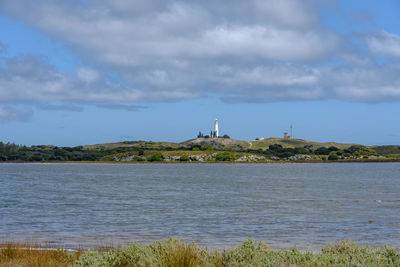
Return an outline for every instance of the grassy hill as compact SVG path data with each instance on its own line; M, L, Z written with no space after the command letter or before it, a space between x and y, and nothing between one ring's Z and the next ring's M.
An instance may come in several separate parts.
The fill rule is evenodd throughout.
M197 145L210 145L215 148L239 149L246 149L251 147L251 146L250 142L237 140L226 138L195 138L197 139L193 139L180 143L181 146L189 147Z
M382 146L374 146L370 148L372 148L378 153L382 155L399 154L400 154L400 146L398 145L386 145Z
M291 139L285 140L281 138L270 138L262 140L247 141L237 140L226 138L198 138L192 139L180 143L166 142L138 141L127 141L123 142L88 145L84 146L84 149L112 149L122 147L130 148L131 147L153 149L163 149L183 147L188 148L198 145L209 145L215 148L222 149L261 149L266 150L270 145L279 144L286 148L304 147L304 146L308 145L315 149L321 147L329 147L334 146L340 149L345 149L355 144L348 144L332 142L316 142L300 139Z
M176 148L180 146L178 143L168 142L162 142L142 141L123 141L125 142L109 143L90 145L86 145L85 144L84 149L112 149L121 147L125 147L130 148L128 147L146 148L161 149L165 149L169 147Z
M59 147L46 145L29 147L12 144L5 144L0 141L0 162L8 161L21 162L74 161L146 161L150 162L158 161L234 161L249 162L280 159L289 160L304 160L305 156L309 160L352 160L357 159L392 160L400 160L400 145L366 147L361 145L347 144L332 142L316 142L299 139L270 138L262 140L245 141L226 138L196 138L179 143L167 142L137 141L130 141L71 147ZM282 145L274 146L269 149L270 145Z
M303 147L307 145L311 146L315 149L321 147L327 147L327 148L332 146L336 147L340 149L345 149L355 144L348 144L332 142L316 142L300 139L287 139L287 140L280 138L267 138L269 139L250 141L252 150L253 149L266 149L270 146L268 145L278 144L282 145L285 148L290 148Z
M355 144L348 144L332 142L317 142L309 141L301 139L291 139L285 140L281 138L270 138L262 140L246 141L237 140L221 138L216 139L212 138L196 138L198 139L193 139L180 143L182 146L205 145L210 145L216 148L246 149L268 149L269 146L275 144L279 144L286 148L290 148L303 147L307 145L311 146L315 149L321 147L329 147L334 146L340 149L345 149Z

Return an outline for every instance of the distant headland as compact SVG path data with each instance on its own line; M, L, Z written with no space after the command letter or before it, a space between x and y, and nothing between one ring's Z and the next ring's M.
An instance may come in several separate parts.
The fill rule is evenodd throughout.
M219 162L248 163L293 162L375 162L400 161L400 145L376 146L369 146L331 142L322 143L292 138L269 138L247 141L235 140L226 135L212 138L203 136L178 143L168 142L136 141L128 141L71 147L60 147L51 145L25 146L0 142L0 162L92 162L139 163L154 162L177 163L215 163Z
M316 142L293 138L293 126L290 124L290 135L285 131L282 138L259 138L249 141L235 140L226 134L220 136L218 119L215 119L214 128L208 136L199 131L197 138L178 143L169 142L137 141L128 141L71 147L60 147L51 145L25 146L0 142L0 162L75 162L148 163L154 162L177 163L216 163L220 162L243 163L297 162L383 162L400 161L400 145L376 146L367 146L356 144L348 144L332 142Z

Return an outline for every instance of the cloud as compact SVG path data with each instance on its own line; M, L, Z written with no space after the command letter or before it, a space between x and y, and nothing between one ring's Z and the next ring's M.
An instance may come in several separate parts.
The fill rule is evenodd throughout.
M77 70L77 74L78 78L86 83L92 83L97 81L101 78L100 77L99 73L95 70L87 68L80 68Z
M231 85L229 90L221 89L223 92L222 100L229 103L248 102L257 103L279 101L302 101L332 99L337 99L347 101L354 101L370 103L400 101L400 78L398 74L400 71L400 64L389 64L381 65L372 63L367 65L362 60L359 65L352 62L339 67L311 67L304 65L299 65L259 66L252 69L245 69L240 71L232 72L225 67L222 72L224 76L225 83Z
M38 107L43 110L63 111L67 111L82 112L83 110L83 108L79 106L74 105L62 104L54 105L56 104L39 104Z
M238 58L243 57L247 59L251 58L258 59L265 59L283 61L310 61L328 57L338 46L338 38L332 34L321 34L315 31L299 31L283 29L271 26L241 26L239 27L218 27L213 29L205 34L202 41L207 48L199 51L203 56L211 56L215 57L224 56L228 56Z
M373 103L387 101L387 102L396 101L400 101L400 76L397 74L400 73L400 64L388 64L386 65L377 65L349 67L343 67L334 69L328 74L328 78L332 85L333 95L337 99L367 102Z
M304 1L294 0L288 0L284 1L280 0L273 0L269 1L261 0L255 0L255 6L263 16L268 17L273 21L281 25L285 26L306 28L311 26L317 22L317 18L315 15L315 11L308 3Z
M0 103L26 103L47 102L66 101L82 103L124 102L151 101L170 100L194 97L195 93L181 91L177 89L175 92L170 92L166 89L154 90L147 93L143 90L132 88L132 84L126 85L121 85L108 82L95 72L79 69L76 76L61 73L56 67L48 63L47 58L42 56L26 55L21 55L5 59L4 66L0 66Z
M175 70L151 69L139 71L131 77L124 77L126 84L110 83L96 71L96 79L82 79L78 73L74 76L59 72L56 67L50 65L45 57L27 55L8 58L5 62L4 67L0 66L0 103L7 104L28 104L35 105L42 109L53 110L59 110L82 111L79 105L92 104L102 108L137 111L144 107L137 103L184 99L200 97L209 93L220 95L223 101L234 103L239 102L258 102L335 99L366 102L399 101L400 79L398 75L400 68L400 64L382 65L376 64L371 61L359 60L353 56L339 67L325 66L312 66L305 64L270 62L262 64L250 64L242 65L238 63L224 64L212 66L198 66L196 74L186 70ZM141 89L131 88L132 83Z
M255 68L269 68L287 61L301 63L316 62L330 58L340 46L340 37L332 32L322 30L318 24L318 18L313 1L293 0L282 1L274 0L263 1L257 0L244 1L234 0L213 1L209 0L188 2L152 0L129 1L121 0L58 2L47 0L30 1L20 0L5 0L0 2L0 12L22 20L52 37L53 39L66 44L85 61L87 66L79 67L74 75L62 73L55 67L49 64L46 58L25 55L7 59L4 67L0 69L0 101L23 102L68 102L119 105L135 105L140 102L168 101L201 97L213 92L212 89L220 86L230 86L235 77L219 77L210 70L222 63L231 67L239 77L243 65ZM237 92L235 88L225 90ZM224 90L214 89L222 94ZM255 69L252 75L257 76ZM248 79L249 86L252 81Z
M145 106L135 105L117 104L97 104L97 107L108 109L117 110L135 111L139 111L142 109L146 108Z
M316 25L317 19L315 12L306 1L294 0L281 1L275 0L263 1L257 0L245 1L198 1L188 2L172 1L168 2L154 1L131 3L131 1L89 1L87 6L76 4L58 3L43 0L35 1L34 5L26 1L5 0L0 6L7 12L24 19L57 39L69 43L79 54L90 55L95 60L112 66L116 68L144 66L156 64L170 65L173 61L201 61L206 57L210 59L226 57L269 59L276 60L309 61L329 57L338 46L339 40L334 33L321 31ZM30 13L24 12L21 6L29 6ZM140 14L136 9L144 11Z
M44 56L28 54L2 57L0 67L0 104L35 106L43 109L81 111L81 106L89 104L104 108L138 111L148 102L171 101L203 97L210 94L220 96L223 101L230 102L310 101L328 99L369 102L388 101L400 101L399 94L400 83L398 78L399 64L374 64L374 57L349 43L345 37L325 27L321 19L320 1L312 0L219 0L171 1L155 0L87 0L83 1L19 0L1 0L0 13L23 21L28 25L43 32L57 42L65 44L82 62L73 73L63 73ZM366 45L375 53L400 57L400 37L385 31L365 37ZM363 10L354 14L360 22L369 23L373 19ZM0 45L0 52L6 50L4 45Z
M21 108L23 109L13 107L8 105L0 105L0 121L1 123L5 123L14 121L25 122L29 121L31 118L33 113L31 109L27 108Z
M366 39L368 46L373 52L378 53L384 54L392 56L400 57L400 35L392 34L385 31L381 31L381 32L374 35L367 36Z

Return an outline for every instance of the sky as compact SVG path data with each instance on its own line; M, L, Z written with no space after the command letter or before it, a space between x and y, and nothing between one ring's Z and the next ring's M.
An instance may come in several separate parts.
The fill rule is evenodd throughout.
M377 1L373 0L195 0L191 1L165 0L0 0L0 141L28 145L50 144L62 146L71 146L131 140L143 140L179 142L196 137L199 131L207 133L212 130L215 118L219 119L220 134L229 134L233 139L252 140L256 138L279 137L293 125L293 137L316 141L331 141L369 145L400 144L400 1L394 0Z

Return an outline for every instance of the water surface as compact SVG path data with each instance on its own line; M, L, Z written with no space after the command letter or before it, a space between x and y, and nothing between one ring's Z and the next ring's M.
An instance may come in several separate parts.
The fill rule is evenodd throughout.
M297 244L298 248L310 250L319 249L327 243L347 238L363 243L379 246L385 244L400 247L400 163L340 163L332 164L140 164L133 165L105 164L0 164L0 241L51 241L66 247L112 244L121 245L135 241L148 242L174 237L189 241L194 241L211 248L224 248L233 246L248 238L262 240L276 248L287 248Z

